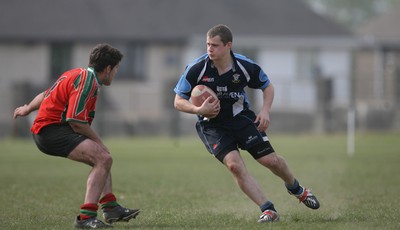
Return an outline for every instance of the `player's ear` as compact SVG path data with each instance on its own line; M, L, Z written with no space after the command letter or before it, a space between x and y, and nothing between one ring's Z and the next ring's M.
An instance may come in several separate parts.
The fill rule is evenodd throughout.
M106 68L106 73L109 74L112 70L112 66L110 65L109 64Z

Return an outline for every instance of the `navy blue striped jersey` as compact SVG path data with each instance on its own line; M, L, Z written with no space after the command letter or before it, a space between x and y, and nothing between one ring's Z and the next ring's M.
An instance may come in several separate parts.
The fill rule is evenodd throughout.
M231 52L231 55L233 59L233 64L232 69L225 73L220 75L206 53L187 66L176 86L174 90L176 94L186 99L190 99L191 92L194 86L201 84L210 87L217 95L220 101L221 110L217 117L210 120L213 121L218 121L228 119L234 117L242 111L250 108L250 104L247 96L244 90L247 85L250 88L265 90L264 89L271 83L268 77L258 64L242 55Z

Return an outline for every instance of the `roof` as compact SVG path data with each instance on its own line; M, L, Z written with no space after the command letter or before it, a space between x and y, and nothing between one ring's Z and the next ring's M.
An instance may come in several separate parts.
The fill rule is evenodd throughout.
M386 46L400 46L400 4L397 5L386 12L369 21L358 29L356 32L357 34L362 36L368 41L380 44Z
M285 37L298 36L349 36L349 32L334 22L315 13L305 4L299 0L163 0L71 0L65 1L43 0L28 1L24 0L1 0L0 5L0 40L24 40L33 41L37 40L56 41L90 40L106 39L169 40L184 39L191 35L203 34L211 27L220 23L228 25L236 35L240 34L264 36L281 36Z

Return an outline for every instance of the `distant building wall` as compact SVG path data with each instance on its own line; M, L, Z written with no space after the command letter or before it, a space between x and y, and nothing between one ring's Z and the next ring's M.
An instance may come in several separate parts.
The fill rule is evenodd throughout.
M399 103L400 81L400 51L395 49L391 50L390 49L384 50L370 48L361 50L356 54L355 73L355 93L357 113L358 128L361 130L400 130L400 107Z
M346 129L346 114L351 95L352 51L344 48L321 48L309 49L290 47L284 48L280 45L274 47L262 45L256 51L254 60L265 70L275 87L275 98L272 111L275 130L285 132L315 132L316 116L322 113L322 122L327 124L318 127L331 131L342 131ZM159 133L176 135L186 133L193 133L192 127L195 116L180 113L173 108L174 93L173 89L187 65L207 50L203 42L193 46L189 43L181 45L164 43L147 44L145 59L146 78L141 80L130 80L116 77L111 87L103 86L101 90L94 128L104 135L135 135ZM50 80L50 45L43 43L13 43L0 45L0 106L3 108L0 113L1 137L12 134L17 128L12 118L12 113L16 106L29 102L36 94L50 86L54 80ZM376 77L374 68L376 60L373 52L360 50L355 59L356 73L355 88L358 128L390 128L399 115L395 111L400 110L395 106L398 97L400 79L398 68L385 70L381 84ZM88 63L88 54L96 43L83 43L72 44L71 61L72 67L85 67ZM327 108L320 109L319 93L316 78L322 78L330 81L331 98ZM250 94L253 109L258 112L262 104L262 95L260 90ZM376 81L383 89L382 99L377 103L376 94L371 94L376 88ZM315 72L304 69L304 64L317 63ZM31 116L23 125L27 131L33 119ZM245 49L246 42L242 42L238 49ZM386 59L393 58L391 53Z
M30 96L39 92L34 86L43 85L46 80L48 73L47 69L49 57L46 45L34 43L12 43L10 44L0 44L0 107L2 108L0 111L0 137L8 136L15 127L12 117L12 114L16 106L27 102L24 97Z

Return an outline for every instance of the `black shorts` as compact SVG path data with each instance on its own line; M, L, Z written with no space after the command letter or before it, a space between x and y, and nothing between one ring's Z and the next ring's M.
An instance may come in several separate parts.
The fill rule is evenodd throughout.
M254 159L258 159L264 156L274 152L274 151L265 132L261 132L257 130L258 124L254 123L256 116L251 110L245 110L230 120L217 122L207 121L198 121L196 124L197 133L209 152L222 162L227 153L240 148L247 151L252 155Z
M46 154L54 156L67 157L70 153L79 144L87 138L86 136L77 133L73 131L73 130L67 122L62 124L55 124L49 125L41 129L40 134L33 134L33 138L39 150Z

